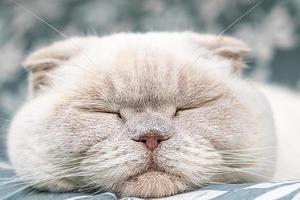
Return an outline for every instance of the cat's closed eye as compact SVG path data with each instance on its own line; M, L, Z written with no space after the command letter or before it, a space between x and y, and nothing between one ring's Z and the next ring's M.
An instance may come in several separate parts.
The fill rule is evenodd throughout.
M76 109L82 112L93 113L100 113L114 115L120 119L123 119L123 117L119 111L114 111L106 109L101 108L94 106L75 106Z
M200 101L199 104L197 104L193 106L189 105L190 106L184 106L176 108L175 113L174 111L173 117L175 117L179 115L181 113L187 111L191 111L195 109L207 106L210 106L214 104L217 100L221 99L223 95L221 94L222 95L217 95L213 97L211 97L203 101Z
M186 111L190 111L194 109L197 109L197 107L193 107L191 108L177 108L175 112L174 113L173 117L179 116L180 114L181 113Z

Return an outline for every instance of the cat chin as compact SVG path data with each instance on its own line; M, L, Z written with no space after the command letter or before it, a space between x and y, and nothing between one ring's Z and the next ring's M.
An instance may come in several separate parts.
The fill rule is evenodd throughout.
M129 196L145 198L152 198L163 197L172 195L180 193L188 190L189 186L182 181L178 176L170 174L164 172L154 171L150 171L142 174L131 177L125 181L121 188L120 195L122 197L129 197Z

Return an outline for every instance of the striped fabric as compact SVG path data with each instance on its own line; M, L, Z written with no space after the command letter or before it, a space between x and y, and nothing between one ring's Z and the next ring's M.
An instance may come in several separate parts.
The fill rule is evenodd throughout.
M289 181L272 183L248 184L230 184L214 185L208 186L196 191L158 199L159 200L177 200L181 199L188 200L188 199L195 200L300 200L300 180L295 180L293 181ZM27 190L23 184L13 181L14 174L11 165L6 162L0 161L0 200L54 200L52 199L59 200L117 200L117 197L111 193L104 193L96 195L73 193L63 193L59 194L39 192ZM121 199L124 200L139 200L139 198L129 197Z

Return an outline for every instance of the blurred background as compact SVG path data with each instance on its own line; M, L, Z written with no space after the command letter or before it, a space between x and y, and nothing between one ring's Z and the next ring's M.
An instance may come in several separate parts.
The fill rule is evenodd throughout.
M245 41L253 50L246 59L249 69L245 70L245 75L249 78L286 86L300 92L300 0L267 0L263 1L251 0L189 0L185 1L179 0L150 0L146 1L138 0L91 0L87 1L77 0L17 0L19 7L14 2L1 0L0 5L0 157L5 155L4 147L6 131L12 116L21 105L25 99L27 88L26 73L21 64L25 57L32 51L37 48L64 38L50 27L41 21L39 17L59 30L66 36L103 35L119 32L172 31L190 30L198 32L218 34L225 30L224 34L237 37ZM247 15L236 21L248 11Z

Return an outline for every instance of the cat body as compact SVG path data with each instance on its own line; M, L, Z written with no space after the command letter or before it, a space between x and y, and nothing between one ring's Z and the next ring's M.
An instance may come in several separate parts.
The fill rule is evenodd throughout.
M239 76L243 66L243 56L250 49L242 42L233 38L198 34L189 32L175 33L154 33L122 33L104 37L92 37L74 38L56 43L32 54L23 64L30 73L30 82L28 100L16 115L9 130L8 149L10 159L19 177L33 187L43 190L59 192L72 191L84 191L113 192L120 196L155 197L167 196L196 189L205 185L217 183L256 182L271 180L274 175L281 179L290 178L279 172L278 163L278 138L272 112L268 101L255 85ZM288 167L300 166L295 159ZM279 113L275 112L275 116L284 117ZM279 128L282 133L286 129ZM266 88L266 93L272 93ZM272 96L265 95L271 100Z
M275 124L277 143L276 147L277 149L277 155L276 168L275 173L271 180L276 181L281 181L299 179L300 177L299 167L300 165L300 144L299 146L300 138L300 126L299 122L300 116L300 95L285 88L277 86L273 86L258 84L257 86L260 91L265 95L271 106L272 111Z

